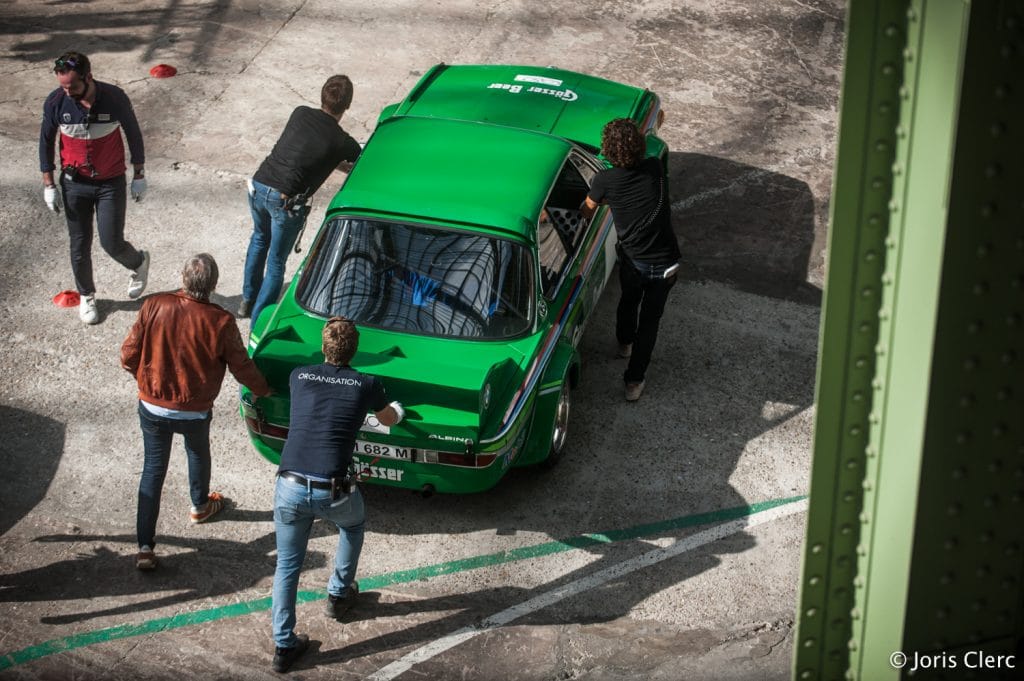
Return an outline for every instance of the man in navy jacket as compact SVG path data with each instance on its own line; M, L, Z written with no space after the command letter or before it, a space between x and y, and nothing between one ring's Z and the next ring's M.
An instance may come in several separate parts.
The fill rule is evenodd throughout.
M133 199L140 201L146 189L144 170L145 155L142 134L129 98L119 87L94 80L88 56L74 51L65 53L55 61L54 69L59 85L45 100L40 134L39 153L46 205L58 213L63 202L69 235L71 264L80 300L79 316L86 325L98 323L91 255L94 214L102 248L114 259L131 272L127 293L130 298L138 298L146 287L150 258L146 251L138 250L124 238L127 187L123 131L127 139L134 173L130 188ZM60 143L60 190L55 183L54 148L59 135Z

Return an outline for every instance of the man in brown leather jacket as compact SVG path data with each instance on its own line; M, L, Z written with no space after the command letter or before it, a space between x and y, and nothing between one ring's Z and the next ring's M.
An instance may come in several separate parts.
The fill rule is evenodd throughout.
M172 439L175 432L183 435L188 461L193 523L204 523L224 507L224 499L219 493L209 491L211 467L209 433L213 403L219 393L227 367L238 381L261 397L270 393L268 384L248 355L232 314L208 300L218 281L218 268L212 255L203 253L189 258L182 272L183 290L155 294L146 300L121 349L121 365L136 377L139 390L139 414L144 446L144 465L138 492L137 529L139 551L136 557L136 568L151 571L157 563L153 549L162 488L168 467Z

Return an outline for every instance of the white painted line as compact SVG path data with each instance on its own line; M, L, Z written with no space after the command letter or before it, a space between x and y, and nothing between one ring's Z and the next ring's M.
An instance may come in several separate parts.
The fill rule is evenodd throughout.
M418 664L426 661L486 631L499 627L565 599L579 594L625 575L711 543L745 529L797 513L806 511L808 501L804 499L786 505L773 508L757 514L718 525L686 537L665 548L659 548L569 583L509 608L487 618L477 625L465 627L419 648L382 668L368 677L368 681L391 681Z

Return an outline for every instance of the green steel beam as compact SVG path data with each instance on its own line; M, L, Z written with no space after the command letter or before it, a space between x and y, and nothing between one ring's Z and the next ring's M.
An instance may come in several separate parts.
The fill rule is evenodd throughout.
M830 229L828 275L823 309L816 392L817 405L807 533L794 658L796 679L842 679L849 665L850 613L854 605L854 584L864 493L864 475L879 322L878 316L893 184L892 165L897 144L896 130L899 117L903 51L906 45L907 3L885 0L850 2L847 23L846 63L841 96L839 136Z
M915 660L927 661L926 678L1022 678L1024 669L1024 338L1024 0L911 0L904 2L851 0L819 367L810 505L794 662L794 678L884 680L916 677L908 671ZM1013 655L1013 666L977 668L981 655ZM892 664L892 653L906 654L909 665L901 670Z
M972 6L958 117L933 359L903 649L934 660L947 678L964 678L980 660L967 654L979 650L990 656L1017 652L1016 673L1005 664L974 670L978 678L1024 678L1024 590L1021 585L1024 564L1024 322L1024 96L1024 2L973 2Z
M961 0L913 0L908 11L908 38L904 58L905 81L901 91L902 100L896 162L891 232L887 240L886 272L883 276L881 319L868 451L869 464L866 470L862 541L855 582L856 594L849 678L877 681L899 678L901 672L890 664L890 655L902 649L919 487L924 457L924 439L938 307L955 134L969 5Z

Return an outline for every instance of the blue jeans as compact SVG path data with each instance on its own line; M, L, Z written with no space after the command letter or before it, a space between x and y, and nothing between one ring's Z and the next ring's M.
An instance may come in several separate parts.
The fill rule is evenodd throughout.
M212 411L208 414L206 419L196 420L171 419L153 415L139 403L138 409L144 445L144 466L139 485L137 515L137 534L139 546L155 547L155 532L160 508L162 489L168 468L173 435L177 433L184 435L184 444L187 455L191 502L194 507L202 507L208 500L211 470L209 435Z
M296 602L298 581L314 519L321 518L334 524L339 529L339 539L335 555L334 570L328 582L328 593L339 597L353 583L363 542L365 513L363 500L358 488L332 502L330 490L312 488L278 476L275 490L274 513L277 553L277 560L272 593L272 617L273 637L276 647L287 648L295 645Z
M253 325L263 308L277 302L282 289L287 258L305 221L308 210L303 206L287 209L281 194L278 190L253 180L254 192L248 198L254 226L248 249L244 269L242 298L252 303L251 318Z

